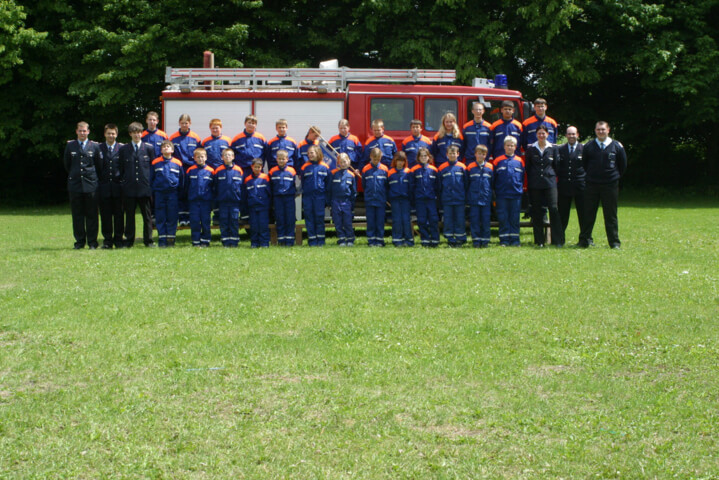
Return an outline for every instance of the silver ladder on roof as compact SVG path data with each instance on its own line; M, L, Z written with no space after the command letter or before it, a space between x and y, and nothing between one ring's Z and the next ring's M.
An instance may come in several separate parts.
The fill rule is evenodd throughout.
M169 90L194 91L199 90L232 90L236 89L247 90L302 88L313 90L323 87L329 90L345 90L349 82L394 83L450 83L456 80L456 70L398 69L356 69L345 67L334 69L306 68L256 68L177 68L167 67L165 79Z

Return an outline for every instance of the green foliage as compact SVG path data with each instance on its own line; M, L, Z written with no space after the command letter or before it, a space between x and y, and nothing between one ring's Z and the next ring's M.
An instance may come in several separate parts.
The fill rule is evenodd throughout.
M362 478L489 478L493 479L602 478L715 478L717 470L719 322L719 238L716 234L716 198L680 198L670 191L622 193L619 212L623 251L608 249L599 217L592 249L531 249L531 230L522 230L523 247L485 249L380 249L327 247L251 250L245 241L236 249L192 249L185 230L176 249L72 250L70 207L0 212L0 478ZM572 214L569 237L577 237L576 216Z

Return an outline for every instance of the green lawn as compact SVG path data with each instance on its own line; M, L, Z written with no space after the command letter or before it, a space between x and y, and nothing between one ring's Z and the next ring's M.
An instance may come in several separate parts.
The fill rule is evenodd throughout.
M594 233L596 248L534 249L529 228L523 230L521 249L498 248L496 236L490 249L381 249L328 247L250 250L245 239L239 249L190 249L188 232L182 232L176 249L74 250L69 208L0 210L0 478L411 478L698 478L719 478L719 202L715 199L689 199L623 193L619 215L622 251L608 249L600 216ZM567 244L577 242L574 213Z

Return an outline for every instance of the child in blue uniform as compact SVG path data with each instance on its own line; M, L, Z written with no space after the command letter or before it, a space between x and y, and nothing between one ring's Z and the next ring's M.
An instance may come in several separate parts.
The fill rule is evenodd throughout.
M277 161L278 165L269 171L269 176L271 180L273 202L277 234L277 238L279 246L286 246L290 247L294 245L295 239L294 235L296 220L295 200L296 192L296 185L295 183L297 176L295 169L287 165L288 161L288 152L284 150L277 151Z
M198 147L193 153L195 164L187 170L187 199L189 203L192 246L198 247L209 247L211 239L211 214L213 199L213 188L214 170L206 164L207 156L206 148Z
M365 166L362 171L362 178L367 220L367 233L368 245L371 247L381 247L385 246L384 237L385 211L387 201L387 194L388 184L387 177L388 169L384 164L380 163L383 157L382 149L376 147L370 151L370 163Z
M407 168L407 158L405 152L397 152L393 158L390 170L388 172L388 179L389 199L391 207L392 229L392 241L395 247L410 246L414 246L414 241L412 228L410 218L410 190L411 174L409 168Z
M171 141L167 140L161 144L162 156L155 159L151 165L151 185L155 200L156 216L156 227L158 231L158 246L164 248L175 244L178 216L178 192L184 187L184 173L181 161L173 157L174 146Z
M234 156L234 151L231 149L225 149L222 154L223 164L215 170L214 183L215 197L218 203L219 211L219 222L221 233L221 241L224 247L237 247L239 240L239 226L240 206L242 198L243 170L240 167L233 164Z
M450 247L458 247L466 242L465 209L467 178L465 165L458 161L460 154L460 148L456 145L451 145L446 150L447 161L441 165L439 169L442 207L444 211L444 224L443 233Z
M509 136L504 139L504 146L505 154L494 159L496 207L499 224L499 234L500 246L520 246L519 232L520 211L525 175L525 167L524 160L515 154L518 142L515 137Z
M319 146L312 144L307 153L309 161L302 166L302 200L303 210L308 237L308 246L325 246L325 224L324 220L325 208L328 203L329 178L331 173L329 167L323 160L323 154Z
M486 248L490 241L490 225L492 194L492 190L494 179L494 169L492 164L487 161L488 149L484 144L478 144L474 150L474 161L470 163L467 168L469 183L467 195L467 200L469 207L470 230L474 248Z
M411 200L416 212L422 247L437 247L439 243L439 236L437 203L439 194L439 176L437 168L432 163L432 158L428 148L420 148L417 155L418 164L411 169Z
M339 167L333 170L331 176L331 186L328 192L330 200L332 217L338 237L338 245L341 247L350 247L354 246L355 236L352 224L353 218L353 211L356 194L356 180L355 175L348 170L351 163L350 157L345 153L339 153L337 161Z
M262 159L258 158L253 160L252 167L252 173L245 178L242 192L243 196L243 210L249 214L251 248L265 248L269 247L270 236L269 231L269 213L272 200L271 183L270 177L266 174L262 173L263 163Z

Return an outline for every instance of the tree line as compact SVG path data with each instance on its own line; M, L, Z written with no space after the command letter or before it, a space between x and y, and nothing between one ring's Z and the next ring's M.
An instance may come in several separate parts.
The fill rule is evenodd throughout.
M336 57L341 65L359 68L456 68L458 84L469 84L472 78L508 74L511 88L520 90L528 100L541 95L550 102L549 114L564 126L577 125L583 138L591 135L596 119L609 121L614 135L626 145L630 160L626 181L643 185L678 185L715 184L719 174L719 124L716 113L719 102L719 1L575 0L345 0L323 1L236 0L204 3L175 0L86 0L82 1L4 0L0 2L0 99L4 113L0 118L1 159L6 169L0 185L0 200L44 202L65 200L65 175L60 162L65 140L73 138L76 121L82 119L91 123L91 139L102 140L102 126L110 121L123 127L159 107L166 66L201 67L203 50L214 51L217 67L316 67L320 61ZM176 125L162 125L169 132Z

